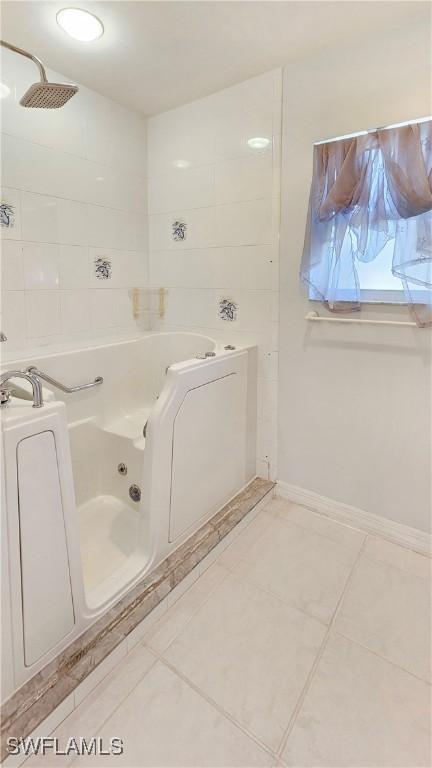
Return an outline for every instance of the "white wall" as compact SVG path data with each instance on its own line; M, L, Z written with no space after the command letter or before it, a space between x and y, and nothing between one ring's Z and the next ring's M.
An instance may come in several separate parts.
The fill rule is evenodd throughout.
M425 531L430 526L430 398L430 331L406 328L306 324L304 317L309 308L321 310L319 306L311 305L301 296L298 278L312 165L313 141L430 114L430 28L412 26L396 32L391 26L391 6L389 2L389 27L387 32L353 47L333 46L319 55L285 68L283 88L283 164L282 168L279 411L279 478L285 482ZM366 307L362 316L407 319L407 308Z
M29 61L2 48L2 82L11 92L1 100L2 124L2 201L14 205L14 227L2 227L2 330L9 336L1 351L4 360L28 350L81 343L102 335L129 331L135 328L128 288L146 286L148 273L146 211L146 123L140 116L83 87L66 106L58 110L25 109L17 103L30 84L38 79L37 68ZM95 261L98 257L111 262L111 278L96 278ZM60 82L68 79L48 70L48 78Z
M227 343L258 343L260 351L259 372L258 472L266 477L269 463L272 476L276 476L276 438L278 253L280 177L281 70L276 70L182 107L151 118L148 123L149 233L150 280L153 286L167 288L166 315L161 329L202 331ZM219 303L224 297L237 304L237 317L232 321L220 319ZM173 240L172 224L177 221L187 224L186 239L178 241ZM250 148L246 142L253 137L269 138L268 147L258 151Z

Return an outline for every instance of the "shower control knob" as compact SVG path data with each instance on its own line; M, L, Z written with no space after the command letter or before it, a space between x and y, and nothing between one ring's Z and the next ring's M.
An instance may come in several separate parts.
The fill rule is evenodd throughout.
M130 486L129 491L129 495L133 502L139 502L141 498L141 490L139 486L135 484L134 484Z
M10 402L11 398L11 390L7 388L1 388L0 391L0 406L4 406L6 405Z

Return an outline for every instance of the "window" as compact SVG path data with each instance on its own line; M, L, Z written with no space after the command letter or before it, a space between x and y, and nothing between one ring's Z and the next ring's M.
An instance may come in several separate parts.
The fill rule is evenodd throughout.
M414 313L419 325L431 324L432 274L432 121L430 119L361 134L315 145L313 175L300 279L308 286L309 299L323 301L331 311L348 311L359 308L365 302L408 303Z
M408 301L401 278L393 274L392 269L395 242L392 238L384 246L376 258L366 261L358 260L356 266L358 281L360 289L360 303L371 303L408 304ZM350 275L346 275L346 279L341 278L339 297L341 301L356 302L357 295L350 282ZM428 292L419 287L412 290L411 294L417 303L425 303L428 299ZM310 300L322 301L322 297L317 294L313 287L309 284L309 296Z

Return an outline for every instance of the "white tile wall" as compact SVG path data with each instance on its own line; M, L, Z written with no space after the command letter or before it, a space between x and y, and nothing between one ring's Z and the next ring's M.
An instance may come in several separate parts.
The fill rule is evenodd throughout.
M2 247L1 271L2 287L4 291L6 288L11 291L24 290L23 252L22 243L19 241L9 240L3 242Z
M2 49L2 80L10 89L10 95L2 100L2 200L13 205L15 212L14 227L2 227L2 330L9 336L1 351L5 359L19 355L22 350L76 342L96 336L136 330L132 318L132 308L127 289L148 284L146 173L146 121L137 115L84 87L65 107L58 111L23 110L17 102L34 75L34 65ZM94 259L98 254L112 260L112 278L105 280L95 280ZM63 77L50 72L56 79Z
M15 214L9 218L8 231L9 239L19 240L21 236L20 198L19 192L15 189L6 187L4 183L4 176L2 176L1 203L11 207ZM4 226L2 221L2 231ZM2 162L5 160L2 157Z
M59 258L58 263L60 289L79 289L86 288L88 284L90 272L89 251L87 247L76 245L61 245L59 248Z
M60 295L58 291L50 290L41 291L31 290L26 293L26 304L27 334L30 339L53 337L58 337L61 333L60 306Z
M276 477L276 436L278 345L278 272L281 100L281 73L278 69L216 94L150 119L148 125L148 169L150 282L155 287L163 286L168 289L164 327L168 329L194 329L230 342L258 343L259 348L258 415L258 472L266 476L269 462L271 476ZM220 319L218 309L221 298L231 298L238 306L236 321L231 322ZM173 240L172 225L177 220L187 224L186 239L178 241ZM268 149L252 150L247 140L257 137L269 139Z
M273 71L203 99L145 121L124 108L85 88L58 112L23 111L17 102L32 74L32 65L2 50L3 80L12 92L3 102L2 143L2 198L15 207L14 227L2 227L3 257L2 269L3 329L9 339L1 351L6 357L48 346L135 330L129 288L149 285L167 288L166 314L162 329L197 329L231 343L259 343L259 423L258 454L260 474L265 474L270 461L272 477L276 476L275 429L278 341L277 324L280 152L281 71ZM233 323L219 318L219 302L228 297L239 307ZM97 279L94 261L99 258L110 262L110 279ZM186 240L174 241L172 228L175 220L187 223ZM269 147L254 151L247 142L254 137L268 138Z
M54 289L59 288L59 245L50 243L22 243L23 255L24 287L26 291Z

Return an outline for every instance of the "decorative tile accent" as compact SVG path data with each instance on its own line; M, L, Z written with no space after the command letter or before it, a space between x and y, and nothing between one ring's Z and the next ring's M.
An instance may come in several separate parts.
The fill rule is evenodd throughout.
M235 321L237 318L238 308L238 304L232 300L228 298L221 298L219 301L219 310L218 314L220 319L226 321Z
M182 241L186 240L187 232L187 224L182 221L175 221L172 225L172 236L174 241Z
M10 203L5 201L0 204L0 219L1 227L8 228L13 228L15 225L15 206Z
M111 260L107 257L98 257L94 259L95 270L95 274L96 278L102 280L111 279L112 274L112 265Z
M174 552L170 555L150 574L129 590L126 595L94 624L75 640L44 668L22 686L1 708L1 723L2 733L1 760L7 755L6 746L8 736L26 737L96 668L114 649L193 569L274 487L274 482L255 477L249 485L228 503Z

